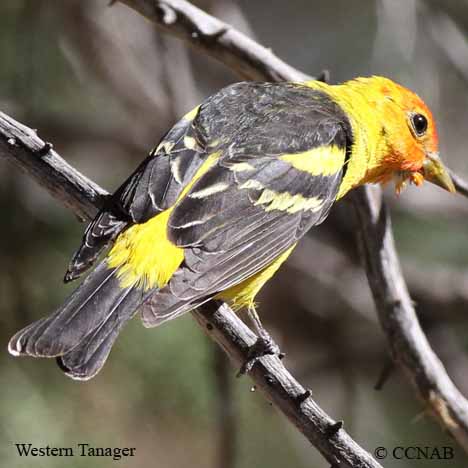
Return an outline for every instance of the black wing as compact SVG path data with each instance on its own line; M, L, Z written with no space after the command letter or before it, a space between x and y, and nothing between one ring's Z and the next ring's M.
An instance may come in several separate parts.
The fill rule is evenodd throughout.
M175 207L169 221L169 236L173 242L186 249L184 267L177 272L167 287L153 298L151 305L143 310L143 319L146 325L153 326L186 310L188 306L202 302L215 294L241 282L263 269L290 247L311 227L324 220L337 195L342 177L350 135L347 119L336 105L323 95L302 86L282 84L277 85L243 84L232 87L200 110L199 123L209 141L223 140L222 153L217 164L198 180L188 193ZM315 174L296 168L285 156L308 154L314 158L314 148L328 148L341 162L334 173ZM243 93L244 99L235 99L235 92Z

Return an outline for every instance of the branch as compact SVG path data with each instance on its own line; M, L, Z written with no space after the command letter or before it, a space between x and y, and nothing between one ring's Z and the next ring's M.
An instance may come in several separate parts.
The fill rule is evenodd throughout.
M457 192L463 196L468 197L468 182L464 179L452 171L450 171L450 176L451 176Z
M403 369L420 396L426 403L433 414L452 434L463 448L468 452L468 402L451 381L444 367L432 349L419 323L402 274L399 260L395 248L390 219L387 209L379 191L378 197L374 197L370 187L355 191L353 203L360 225L359 244L364 261L369 282L377 309L380 321L388 340L394 361Z
M296 426L333 466L339 466L345 468L382 468L379 464L363 449L329 416L314 402L310 395L289 373L278 358L274 356L266 356L257 363L249 374L254 381L257 388L287 416L292 423ZM38 137L36 132L0 112L0 155L22 169L55 197L80 217L91 220L108 195L104 190L86 178L69 165L47 144ZM226 304L216 304L212 302L192 313L196 319L208 333L222 348L238 368L246 361L249 349L257 338Z
M468 402L455 387L439 360L431 348L421 328L401 273L400 263L395 249L390 219L382 200L381 190L377 190L377 200L371 200L368 186L353 191L349 196L356 210L361 228L360 242L363 259L381 323L392 351L393 357L405 371L417 392L439 421L457 440L468 453ZM244 77L274 81L283 80L292 81L311 79L287 65L270 52L237 31L183 0L119 0L154 22L165 31L182 39L192 46L210 55L238 72ZM464 195L468 195L467 184L454 174L456 187Z
M274 55L270 49L265 48L227 24L208 14L184 0L166 0L162 1L150 0L119 0L123 3L134 9L158 25L162 30L183 40L188 44L223 63L229 68L234 70L245 79L275 81L289 80L294 81L303 81L311 78L287 64Z
M103 204L108 194L102 188L79 173L69 165L53 150L51 145L38 138L35 131L21 124L0 111L0 156L10 161L31 177L69 208L81 219L90 219Z

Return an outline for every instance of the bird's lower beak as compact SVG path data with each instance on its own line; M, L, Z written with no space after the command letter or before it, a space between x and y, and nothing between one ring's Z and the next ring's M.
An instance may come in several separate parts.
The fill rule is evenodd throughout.
M420 171L424 178L426 180L452 193L456 193L456 189L450 176L447 170L442 163L438 155L438 154L434 153L427 155L422 167Z

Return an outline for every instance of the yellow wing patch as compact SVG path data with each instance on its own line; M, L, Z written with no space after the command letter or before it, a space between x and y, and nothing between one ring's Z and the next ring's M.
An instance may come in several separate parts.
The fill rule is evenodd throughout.
M306 172L314 176L329 176L337 173L343 166L345 158L345 150L333 145L331 146L324 146L315 148L311 150L299 153L287 154L280 156L280 159L291 164L295 168L301 171Z
M184 139L184 146L189 149L193 150L197 149L198 146L195 139L194 138L189 136L185 136Z
M246 162L239 162L241 163L237 163L229 165L229 170L236 172L251 171L255 169L256 168L252 165Z
M160 213L144 223L134 225L122 233L117 239L108 256L107 261L110 268L118 268L118 274L122 288L137 286L146 290L155 287L162 288L167 284L184 259L184 249L176 246L167 238L167 224L174 206ZM221 154L217 152L210 155L200 167L191 181L183 190L177 201L181 200L188 192L196 181L212 167Z
M292 195L287 192L278 192L268 189L264 189L259 199L255 203L255 205L265 205L265 211L280 210L292 214L302 211L306 211L310 210L314 212L319 210L323 205L323 200L317 197L306 198L300 194Z
M274 210L278 210L293 214L302 211L306 211L310 210L316 212L322 208L324 202L325 201L317 197L306 198L300 194L292 195L287 192L279 192L266 188L257 180L251 179L244 183L239 187L242 189L250 189L263 190L259 198L255 203L256 206L260 205L268 212Z

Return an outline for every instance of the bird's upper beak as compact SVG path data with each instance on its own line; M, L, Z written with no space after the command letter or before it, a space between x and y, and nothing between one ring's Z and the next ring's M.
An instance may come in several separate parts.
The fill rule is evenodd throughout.
M456 193L456 189L450 175L447 170L442 163L437 153L432 153L427 155L420 171L424 178L426 180L452 193Z

